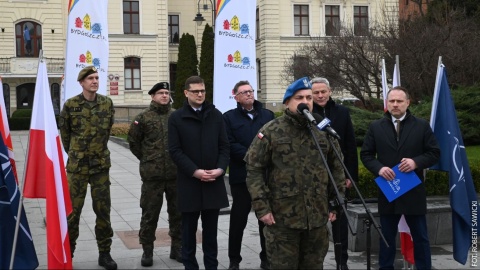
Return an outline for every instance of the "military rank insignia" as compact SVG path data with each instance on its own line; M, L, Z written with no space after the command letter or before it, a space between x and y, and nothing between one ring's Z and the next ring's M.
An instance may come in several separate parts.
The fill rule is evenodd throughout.
M72 110L74 112L81 112L82 111L82 107L73 107Z

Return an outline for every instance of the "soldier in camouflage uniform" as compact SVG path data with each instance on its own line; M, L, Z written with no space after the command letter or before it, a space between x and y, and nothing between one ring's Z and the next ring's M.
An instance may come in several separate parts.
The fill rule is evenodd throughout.
M111 209L109 170L111 166L110 155L107 145L114 120L114 109L112 100L108 97L96 93L98 89L98 74L95 66L88 66L80 71L77 79L82 87L82 93L67 100L60 114L59 123L63 146L68 154L68 161L66 167L70 193L74 211L68 216L68 223L72 258L76 245L76 241L79 235L79 222L86 195L88 184L90 184L93 210L96 214L96 221L95 232L99 254L98 264L107 269L117 269L117 265L110 255L113 232L110 221L110 207Z
M140 205L142 209L142 216L140 224L139 239L144 251L141 261L142 266L153 266L153 253L156 229L163 202L163 193L165 193L167 201L167 208L169 224L169 234L171 238L171 245L170 258L182 262L181 257L181 215L177 208L176 173L177 168L169 156L167 139L168 135L168 118L174 109L171 107L170 100L169 84L166 82L160 82L153 86L148 93L152 99L149 107L139 114L131 124L128 136L128 140L131 152L140 160L140 173L142 181Z
M297 104L306 103L311 111L313 98L309 79L305 77L296 81L287 88L283 101L287 108L284 115L271 121L261 128L251 145L244 159L247 164L247 185L252 198L252 206L256 213L258 218L267 225L264 230L266 239L267 255L272 269L323 269L323 261L328 249L328 241L327 221L335 219L335 212L329 212L329 199L333 199L335 194L319 152L308 126L308 122L305 117L297 113ZM325 133L313 126L313 131L320 144L321 149L339 189L343 193L345 185L343 168L332 147L328 142ZM268 168L268 175L265 183L263 174ZM334 146L338 148L336 141Z

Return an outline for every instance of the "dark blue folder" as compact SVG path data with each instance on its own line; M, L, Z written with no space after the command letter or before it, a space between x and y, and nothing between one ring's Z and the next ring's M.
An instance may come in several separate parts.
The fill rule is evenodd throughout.
M407 192L421 183L421 181L414 171L408 173L400 172L397 164L396 166L392 168L396 175L394 180L388 181L384 178L380 176L375 179L375 181L386 197L390 203L391 202Z

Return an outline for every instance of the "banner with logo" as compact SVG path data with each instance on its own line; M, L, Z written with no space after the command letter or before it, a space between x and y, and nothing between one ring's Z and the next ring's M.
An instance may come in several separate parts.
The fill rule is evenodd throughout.
M256 1L232 0L217 0L216 11L215 29L214 72L214 90L213 101L216 107L222 112L236 108L236 103L233 93L233 88L236 83L241 80L248 80L255 91L255 98L257 91L257 81L255 39L256 35L255 31Z
M69 0L66 48L65 73L64 77L65 83L64 91L62 94L61 102L62 106L67 99L78 94L82 91L81 87L77 81L77 77L80 70L85 67L92 65L97 68L99 76L99 88L98 93L106 95L109 49L108 34L107 13L108 1L88 0Z

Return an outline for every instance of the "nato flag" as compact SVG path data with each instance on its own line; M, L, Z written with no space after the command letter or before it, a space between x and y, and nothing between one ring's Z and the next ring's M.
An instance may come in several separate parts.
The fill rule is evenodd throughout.
M1 135L0 138L0 160L2 167L0 175L0 215L1 219L0 226L0 269L9 269L14 239L15 228L16 224L18 209L20 201L20 194L19 189L14 177L7 150ZM33 269L37 268L39 264L26 216L24 210L22 209L15 254L14 260L13 269Z
M456 114L454 104L451 97L446 74L444 67L440 67L437 79L437 88L435 91L432 112L431 126L441 149L441 157L439 163L430 169L440 170L449 172L450 196L450 202L452 210L453 252L454 259L460 263L465 264L467 260L469 250L472 244L472 211L475 209L472 204L477 204L477 197L470 170L463 141Z

